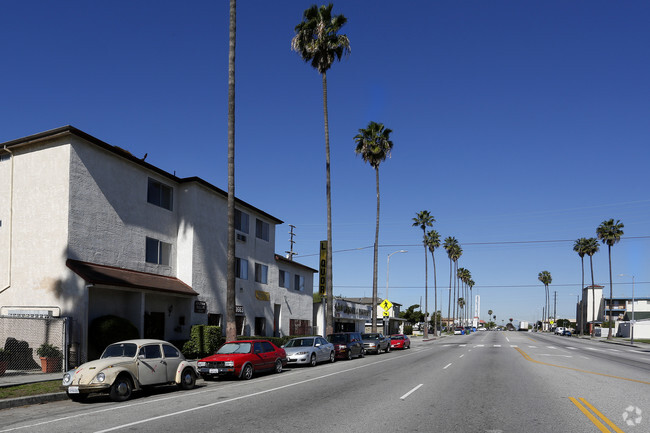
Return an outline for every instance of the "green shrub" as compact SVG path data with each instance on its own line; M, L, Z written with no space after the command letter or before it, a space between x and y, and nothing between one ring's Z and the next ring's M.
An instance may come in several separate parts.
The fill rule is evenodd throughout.
M404 328L404 334L407 335L412 335L413 333L413 326L411 325L405 325Z
M221 332L221 327L217 326L199 325L193 325L190 334L190 339L182 346L182 351L186 358L193 359L200 358L214 354L217 349L225 342Z
M89 344L88 351L88 360L97 359L108 345L120 341L140 338L140 334L137 328L127 319L111 315L107 315L96 318L92 321L89 328L88 340Z
M63 354L59 348L51 344L43 343L36 351L37 355L44 358L62 358Z

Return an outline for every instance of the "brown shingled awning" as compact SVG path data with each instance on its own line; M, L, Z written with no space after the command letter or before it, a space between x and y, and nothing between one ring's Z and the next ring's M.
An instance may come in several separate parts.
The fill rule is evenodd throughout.
M98 285L123 287L134 289L147 290L161 293L191 296L198 296L198 294L188 285L176 278L102 265L95 264L71 259L67 259L66 265L88 283Z

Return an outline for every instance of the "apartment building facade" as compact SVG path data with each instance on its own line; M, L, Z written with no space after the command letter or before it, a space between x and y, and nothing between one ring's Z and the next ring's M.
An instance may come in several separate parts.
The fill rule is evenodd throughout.
M134 156L124 149L108 144L73 127L68 126L0 144L0 315L61 315L72 319L71 342L79 345L82 353L87 346L88 324L97 317L110 314L126 318L138 328L141 336L178 340L187 339L192 324L224 324L226 293L227 193L197 177L179 178ZM275 254L275 228L282 220L236 198L237 266L236 295L238 333L244 335L285 335L295 331L309 333L312 317L313 269Z

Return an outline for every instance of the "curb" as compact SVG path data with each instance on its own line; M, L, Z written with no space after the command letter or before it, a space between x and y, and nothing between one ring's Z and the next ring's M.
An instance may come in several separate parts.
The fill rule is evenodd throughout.
M4 399L0 400L0 410L5 409L30 405L47 403L51 402L67 400L68 398L65 392L58 392L60 393L55 393L36 395L33 396Z

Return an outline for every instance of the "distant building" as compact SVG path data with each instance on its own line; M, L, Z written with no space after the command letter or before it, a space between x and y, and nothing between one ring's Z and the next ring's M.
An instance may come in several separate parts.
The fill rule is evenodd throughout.
M388 316L384 318L384 310L381 305L382 299L378 299L377 312L377 330L385 335L403 333L403 327L406 321L406 320L399 317L402 304L391 302L392 306L388 311ZM360 298L343 298L344 300L372 307L373 299L370 297L364 297ZM372 316L365 323L365 332L372 332Z
M599 325L608 320L610 313L615 324L614 328L618 327L618 322L624 321L631 316L633 303L635 314L638 313L650 312L650 298L644 297L635 297L633 302L632 298L620 297L612 298L611 303L609 297L603 296L603 286L598 285L583 287L582 296L576 307L576 317L578 318L576 326L576 333L583 327L585 333L589 333L592 325Z
M191 324L225 325L226 294L227 193L197 177L179 178L136 157L124 149L110 145L71 126L61 128L0 144L0 316L59 316L69 317L69 343L78 347L83 359L87 346L88 326L94 318L110 314L126 318L134 324L142 337L182 340L188 338ZM241 200L236 199L236 294L238 334L269 336L311 333L313 280L315 270L275 254L275 227L283 221Z

